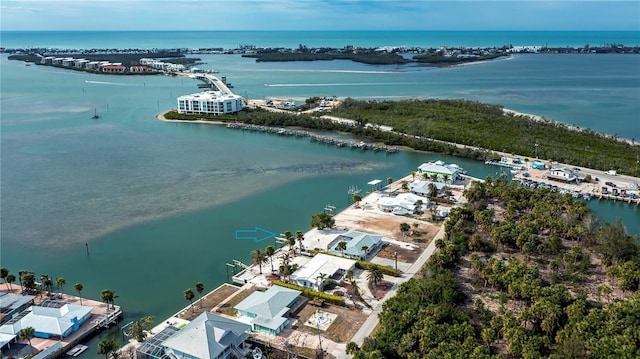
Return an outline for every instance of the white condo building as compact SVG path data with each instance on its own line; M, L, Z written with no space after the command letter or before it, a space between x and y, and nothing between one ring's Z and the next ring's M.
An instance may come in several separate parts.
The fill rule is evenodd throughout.
M203 91L205 92L181 96L177 98L178 106L178 112L182 114L212 114L217 115L237 113L243 108L243 102L242 97L234 94L227 94L221 91Z

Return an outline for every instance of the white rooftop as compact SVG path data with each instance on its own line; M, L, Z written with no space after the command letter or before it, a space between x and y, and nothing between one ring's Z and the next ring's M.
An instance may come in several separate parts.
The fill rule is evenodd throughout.
M91 312L93 308L88 306L83 306L71 304L65 304L59 308L36 306L32 306L29 313L19 320L12 324L6 324L0 327L0 333L11 334L17 334L22 328L33 327L36 332L47 333L52 335L61 336L71 328L74 324L73 320L79 320Z
M320 253L314 256L311 260L291 275L291 279L294 280L303 279L301 280L315 281L317 277L319 277L321 273L331 276L339 270L341 269L346 271L354 267L355 261L350 259L337 257Z

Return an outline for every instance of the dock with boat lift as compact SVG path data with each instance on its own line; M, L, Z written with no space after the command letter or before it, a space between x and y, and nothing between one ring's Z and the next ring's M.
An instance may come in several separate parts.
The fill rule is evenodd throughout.
M578 199L590 200L592 199L617 201L634 205L640 206L640 188L621 181L614 182L610 181L599 181L585 182L580 178L570 182L554 179L558 177L549 174L550 170L527 169L514 175L514 180L519 182L524 186L532 188L547 188L554 192L565 193L570 195Z

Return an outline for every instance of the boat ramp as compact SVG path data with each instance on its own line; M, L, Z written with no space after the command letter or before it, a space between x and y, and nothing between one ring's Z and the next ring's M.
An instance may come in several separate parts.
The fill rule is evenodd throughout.
M258 125L239 123L229 123L226 128L235 129L239 129L245 131L258 132L262 132L284 136L307 138L312 142L318 142L342 148L343 147L365 151L370 150L374 152L384 152L388 154L392 154L400 151L395 147L383 145L367 143L363 141L356 141L339 139L329 136L318 135L308 131Z

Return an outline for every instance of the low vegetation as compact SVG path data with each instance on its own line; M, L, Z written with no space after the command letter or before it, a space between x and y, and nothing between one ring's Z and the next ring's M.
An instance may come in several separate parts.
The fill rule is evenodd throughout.
M435 358L448 357L471 358L582 358L631 358L640 356L640 293L640 247L637 237L626 234L622 222L599 226L584 203L545 189L532 190L518 187L503 180L487 178L486 182L473 184L465 193L468 203L451 211L449 220L445 225L445 238L436 241L437 249L419 275L399 287L397 295L384 303L379 328L375 335L365 339L361 348L353 345L348 346L356 358Z
M353 54L354 53L308 53L294 52L290 53L272 52L252 54L244 54L243 57L251 58L255 58L257 62L277 62L300 61L338 60L349 60L362 63L374 65L404 64L412 61L407 59L399 55L395 54L377 53L373 52Z
M433 99L424 100L388 101L361 101L346 98L341 105L332 110L331 114L336 116L355 119L362 124L393 126L394 131L421 138L407 138L402 141L417 149L441 147L442 151L466 157L476 156L471 149L453 149L443 144L429 144L427 138L462 144L469 146L517 154L528 157L533 157L537 154L539 158L552 160L602 170L616 170L621 173L634 174L636 161L640 154L640 146L619 139L617 135L610 136L587 129L576 131L563 124L547 120L539 121L527 116L521 116L505 113L502 106L485 104L473 101Z
M301 291L302 295L310 299L318 299L323 300L329 303L337 305L344 306L345 304L344 298L339 296L317 291L315 290L300 286L275 280L274 279L273 284L292 289Z

